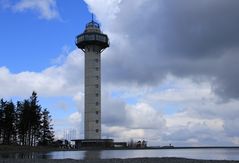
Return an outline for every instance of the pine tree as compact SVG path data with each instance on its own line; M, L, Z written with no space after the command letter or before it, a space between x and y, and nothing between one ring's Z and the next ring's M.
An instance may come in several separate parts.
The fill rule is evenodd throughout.
M51 122L52 120L48 110L47 109L41 110L41 105L38 104L37 93L33 92L30 98L23 101L18 101L16 107L12 101L4 101L2 98L0 101L0 144L8 144L17 143L18 140L19 145L35 146L38 144L49 145L53 142L54 134Z
M28 131L30 125L30 121L29 117L31 117L30 110L30 104L29 100L24 100L23 102L19 102L18 100L17 105L17 125L18 137L20 141L20 145L30 145L27 143Z
M2 99L1 104L2 108L3 106L3 110L2 127L2 139L3 144L9 144L7 145L14 143L16 136L16 126L15 128L16 122L16 117L15 106L11 100L10 102L4 101Z
M42 118L41 111L41 107L38 103L37 97L37 93L35 92L33 92L31 98L30 96L31 112L31 120L32 124L31 125L32 129L31 127L30 138L30 144L31 146L35 146L38 142L38 140L39 140L41 136L41 131L40 133L41 127L41 116Z
M18 135L20 140L20 144L23 145L36 146L40 138L41 134L40 129L41 131L41 116L42 118L41 111L41 107L38 103L37 97L37 93L33 92L31 97L27 100L24 100L24 102L18 102L17 106L18 122Z
M53 142L54 138L54 134L52 124L51 125L52 120L50 114L49 116L49 111L46 109L44 109L42 113L42 128L41 133L42 131L41 137L41 141L40 139L39 145L48 146L46 145L51 145Z
M0 144L2 144L3 136L3 113L5 105L5 103L2 98L0 101Z

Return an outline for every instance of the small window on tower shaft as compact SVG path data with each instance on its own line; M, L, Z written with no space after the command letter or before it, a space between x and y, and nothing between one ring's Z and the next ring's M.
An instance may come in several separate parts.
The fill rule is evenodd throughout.
M95 84L95 87L98 88L100 86L97 84Z
M96 120L97 125L99 122L99 120Z
M97 110L96 112L97 116L99 113Z
M99 78L99 76L96 76L97 81Z
M97 63L100 61L96 58L95 61Z
M99 131L97 128L96 130L97 134Z
M100 96L98 95L100 94L96 93L96 97Z
M98 104L100 103L96 102L96 106L100 105Z
M97 72L99 69L98 67L95 68Z

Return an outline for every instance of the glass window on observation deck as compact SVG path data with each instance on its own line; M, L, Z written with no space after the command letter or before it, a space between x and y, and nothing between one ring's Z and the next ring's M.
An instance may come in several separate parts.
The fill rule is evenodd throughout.
M95 35L85 35L85 40L95 40Z
M77 38L78 43L79 42L84 41L84 36L81 36Z
M98 35L96 35L96 40L104 42L106 42L106 36Z

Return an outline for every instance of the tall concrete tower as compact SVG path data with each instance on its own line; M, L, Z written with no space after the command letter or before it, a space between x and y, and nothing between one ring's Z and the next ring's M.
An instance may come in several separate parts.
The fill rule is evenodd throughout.
M78 48L82 50L85 54L85 99L84 130L84 135L85 139L101 139L101 53L105 48L109 47L109 40L107 35L101 32L99 24L94 21L92 16L92 21L87 24L84 32L76 37L76 44Z

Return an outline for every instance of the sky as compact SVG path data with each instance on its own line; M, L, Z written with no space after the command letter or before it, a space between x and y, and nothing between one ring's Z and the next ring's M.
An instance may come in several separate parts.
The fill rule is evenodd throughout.
M177 146L231 145L235 146L239 145L239 85L239 43L238 0L179 0L90 0L72 0L68 2L57 0L0 0L0 89L0 98L18 100L30 97L32 91L37 91L41 106L49 109L52 116L57 138L62 138L64 129L77 129L79 138L83 138L84 100L84 53L75 47L75 36L84 31L85 24L91 20L91 13L93 13L96 21L100 23L102 31L107 34L110 40L110 47L102 53L102 138L112 138L117 141L146 140L149 145L166 145L171 144Z

